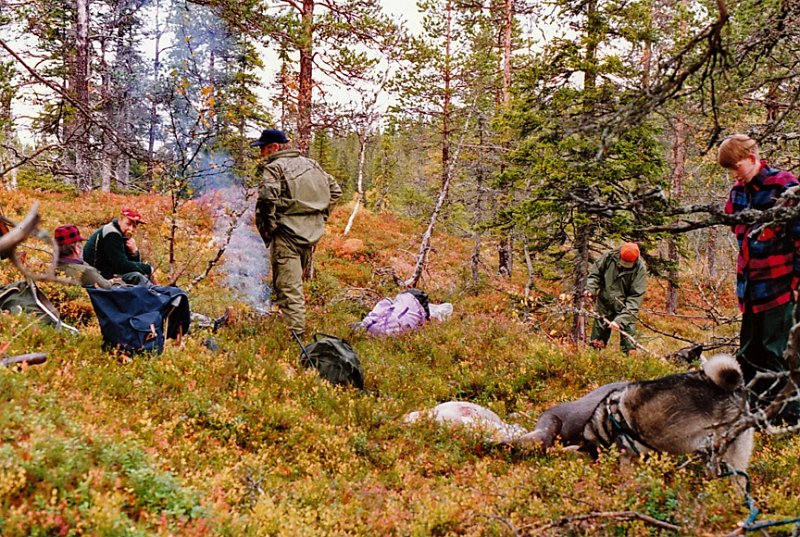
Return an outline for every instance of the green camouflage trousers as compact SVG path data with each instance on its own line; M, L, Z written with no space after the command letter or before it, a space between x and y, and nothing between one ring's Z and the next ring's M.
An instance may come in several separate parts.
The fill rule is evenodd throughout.
M303 274L311 259L312 246L300 246L278 232L273 238L271 244L271 257L273 296L273 302L280 310L288 327L302 335L305 328L305 304L303 286Z

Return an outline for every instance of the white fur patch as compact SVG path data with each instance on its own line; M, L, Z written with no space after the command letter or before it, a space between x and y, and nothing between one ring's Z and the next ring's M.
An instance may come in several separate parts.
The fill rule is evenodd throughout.
M723 388L734 389L742 382L743 375L739 364L735 357L729 354L717 354L706 360L702 365L704 372L714 383ZM730 385L730 378L726 379L726 373L733 372L738 373L739 381L734 385Z
M438 405L432 409L412 412L405 416L404 423L413 423L424 417L441 424L461 426L478 431L484 434L487 441L499 443L509 442L527 433L525 429L519 425L505 423L497 414L490 410L474 403L459 401L450 401Z

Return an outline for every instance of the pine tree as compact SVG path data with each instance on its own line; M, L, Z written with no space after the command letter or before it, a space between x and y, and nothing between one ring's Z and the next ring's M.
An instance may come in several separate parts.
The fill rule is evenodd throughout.
M631 15L632 5L622 6L615 3L592 0L586 2L561 1L562 16L570 16L579 30L576 36L554 40L519 80L519 95L508 122L516 131L519 146L511 153L504 180L514 182L530 192L530 197L515 208L516 217L527 233L534 250L544 252L554 261L567 262L572 271L572 290L576 307L572 334L576 341L584 341L585 321L582 313L583 295L591 252L605 250L621 239L646 239L634 235L634 227L653 215L645 210L650 203L665 201L660 187L664 185L663 160L657 129L645 122L625 130L609 145L595 123L617 103L621 87L639 74L624 57L602 48L621 36L629 36L633 45L639 44L644 20ZM582 82L574 81L573 73L582 72Z

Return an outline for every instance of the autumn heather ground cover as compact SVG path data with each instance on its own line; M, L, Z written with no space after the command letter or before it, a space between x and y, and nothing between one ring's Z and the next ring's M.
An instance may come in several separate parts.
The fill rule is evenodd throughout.
M622 466L613 450L592 461L558 449L540 455L487 445L467 431L401 423L404 413L458 398L488 406L504 417L518 411L517 422L529 428L543 408L613 380L654 377L687 367L645 355L625 357L614 348L600 352L572 348L563 341L565 322L540 312L525 320L519 316L522 279L509 282L486 276L477 288L467 279L470 244L440 234L424 286L434 302L454 302L455 312L450 320L401 337L382 339L354 335L350 338L365 364L366 390L361 392L331 387L297 365L298 349L274 318L259 316L237 303L234 322L214 335L222 349L215 354L202 345L209 332L197 330L179 346L168 344L163 356L127 359L102 351L99 330L83 290L46 283L47 292L83 334L77 338L32 324L26 318L0 315L0 344L8 343L10 352L47 351L48 363L20 371L0 370L0 534L5 536L52 535L672 535L725 535L749 514L729 480L706 478L701 462L659 455L632 467ZM347 218L347 209L338 209L316 257L317 279L308 286L311 329L345 336L379 296L398 292L387 266L407 271L421 227L388 215L359 214L349 242L340 237ZM799 438L758 436L751 474L761 521L800 515ZM39 198L46 228L63 223L63 214L87 232L110 218L119 206L133 201L120 196L94 194L77 200L68 194L4 193L3 209L16 219ZM182 207L177 257L187 268L184 284L212 252L210 215L190 202ZM147 195L134 201L154 221L139 242L149 258L165 268L168 199ZM218 313L230 300L221 275L214 273L191 291L193 309ZM685 320L647 314L646 320L664 330L702 339L701 329ZM681 345L655 333L644 334L648 348L662 354ZM656 283L644 306L654 310L663 293ZM16 278L12 268L0 268L2 282ZM734 308L728 285L719 303ZM770 535L791 534L791 526L770 528ZM654 519L679 528L676 532L657 525ZM548 294L541 290L536 300L548 304ZM552 283L539 285L558 295Z

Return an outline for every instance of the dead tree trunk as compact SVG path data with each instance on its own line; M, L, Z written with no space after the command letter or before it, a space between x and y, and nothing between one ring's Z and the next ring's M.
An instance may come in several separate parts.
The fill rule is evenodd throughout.
M158 96L154 94L150 98L148 134L147 164L146 173L146 185L148 189L154 185L156 164L155 149L159 118L158 113ZM159 20L160 10L160 1L156 1L153 57L152 61L153 75L153 81L157 87L160 77L161 63L160 58L161 50L160 45L160 41L164 31Z
M11 72L6 75L9 79L8 83L0 86L0 140L9 145L13 144L14 133L13 132L12 103L15 91L11 84ZM11 165L14 159L13 152L9 146L8 150L0 148L0 170L10 170L5 173L0 173L0 181L8 191L13 191L17 189L16 172L16 167Z
M22 242L35 231L37 225L40 219L38 212L38 202L35 202L23 221L19 225L13 226L13 222L10 222L4 218L1 221L11 229L6 233L0 235L0 257L6 257L13 253L14 248Z
M453 157L445 171L444 182L437 198L431 218L428 227L423 235L417 257L415 268L411 277L403 283L410 287L416 287L426 263L429 252L431 248L431 240L433 231L439 214L447 198L454 169L468 129L474 106L470 108L470 113L466 119L462 135Z
M486 178L486 173L484 161L484 153L482 149L477 152L476 192L473 221L473 232L474 246L473 253L471 257L471 273L475 291L477 295L480 274L482 235L480 227L482 212L482 199ZM478 117L479 147L483 148L485 143L487 126L486 117L482 114Z

